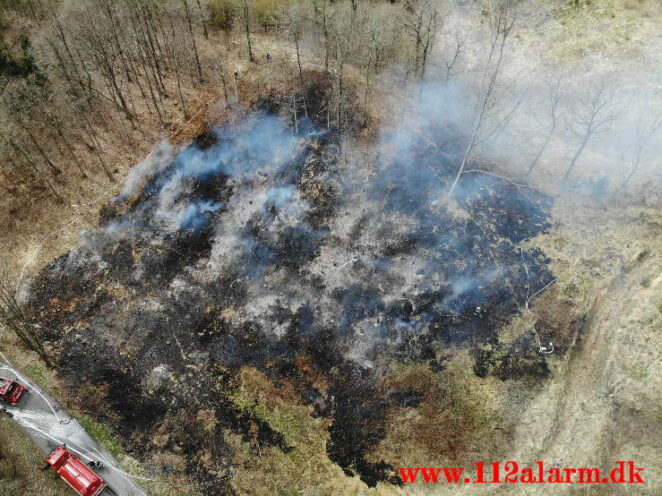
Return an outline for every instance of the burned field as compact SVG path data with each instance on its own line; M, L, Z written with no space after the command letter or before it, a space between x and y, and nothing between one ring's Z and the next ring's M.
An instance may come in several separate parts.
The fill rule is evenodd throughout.
M385 432L388 409L420 403L420 392L382 388L382 371L391 363L420 363L443 375L445 355L467 347L475 357L474 374L501 377L545 377L550 371L532 336L503 350L498 331L551 277L544 254L521 244L548 228L547 213L552 201L537 191L485 173L464 175L453 208L443 199L456 167L456 147L443 139L441 125L434 146L414 135L384 136L380 144L343 159L334 133L311 125L290 126L273 115L255 112L232 125L221 126L180 151L164 144L133 171L122 194L103 210L101 229L85 234L83 245L50 263L34 281L29 304L32 317L54 350L60 372L81 404L94 405L94 415L115 427L130 450L140 458L170 451L186 457L185 471L205 494L231 494L233 454L222 433L231 430L255 450L293 451L285 436L253 411L233 400L238 372L245 367L255 367L277 384L289 384L315 415L329 420L328 457L349 475L358 474L369 486L381 481L397 482L392 466L369 456ZM214 417L202 423L200 411Z

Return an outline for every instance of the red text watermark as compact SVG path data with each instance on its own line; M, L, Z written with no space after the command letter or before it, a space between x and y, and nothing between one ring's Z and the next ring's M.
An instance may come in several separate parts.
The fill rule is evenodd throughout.
M537 461L531 466L520 467L518 463L513 461L484 463L486 462L474 462L471 475L465 468L454 467L432 468L397 468L403 483L421 482L426 483L458 483L475 484L522 483L543 484L547 483L568 484L572 483L587 484L632 483L645 483L641 473L645 468L637 467L633 461L617 461L613 469L601 470L597 468L568 468L546 467L542 461Z

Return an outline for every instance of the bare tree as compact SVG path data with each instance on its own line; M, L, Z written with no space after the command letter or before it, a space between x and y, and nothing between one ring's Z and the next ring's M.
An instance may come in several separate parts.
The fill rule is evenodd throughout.
M329 68L333 76L333 82L334 110L335 118L338 135L343 139L347 128L346 124L348 115L347 99L349 95L346 90L346 77L347 67L351 61L352 50L357 34L355 27L355 14L353 10L346 11L339 8L333 13L328 26L329 33L332 43L331 61L333 66ZM331 107L327 110L331 114Z
M201 4L200 0L196 0L199 12L200 12L201 17L201 21L203 29L203 34L206 40L207 38L208 40L208 31L205 19L205 13Z
M571 136L578 140L579 144L562 179L562 185L567 182L584 150L592 138L608 129L615 119L616 111L614 103L615 96L608 86L606 82L602 81L587 92L586 97L580 97L570 109L570 118L567 125L568 130Z
M247 42L248 53L250 62L254 62L255 60L252 48L250 29L250 14L249 9L248 0L241 0L242 4L243 17L244 23L245 34Z
M223 90L226 109L230 109L231 105L229 100L227 84L224 66L223 62L220 56L219 56L216 61L217 68L220 80L222 84Z
M176 49L177 43L177 37L171 13L168 11L168 18L170 29L170 42L168 45L169 52L171 60L171 65L175 72L178 94L183 113L185 118L189 116L186 107L181 86L180 67L180 57L179 57Z
M300 41L303 35L303 30L304 26L303 21L304 20L300 5L295 4L285 11L282 16L284 29L287 35L289 35L294 43L295 47L296 61L297 63L300 89L302 93L304 114L308 117L305 92L305 87L303 71L301 59Z
M625 187L637 171L645 155L646 149L652 138L662 127L662 113L652 117L647 117L641 116L636 125L634 143L632 147L632 155L629 166L629 172L621 184L621 187Z
M561 100L561 76L558 76L557 78L549 83L547 90L547 110L550 121L550 127L543 143L528 168L526 176L528 179L538 163L554 135L557 127L559 105Z
M59 203L64 204L64 200L60 194L56 190L46 174L41 171L36 162L26 150L18 144L13 139L9 138L8 140L9 144L16 154L22 158L31 168L33 175L44 183Z
M327 5L327 0L313 0L313 4L315 13L320 19L316 19L315 22L321 31L322 33L324 48L324 70L328 72L331 52L330 22L332 21L332 17L328 14ZM321 6L316 2L321 1Z
M438 11L435 3L431 0L424 0L420 3L413 0L407 0L404 4L404 10L403 25L407 29L414 40L414 72L420 80L424 79L427 60L433 45L437 31L437 27Z
M458 37L455 37L453 46L453 50L450 55L448 59L444 61L445 75L445 82L448 83L451 77L459 74L459 71L455 70L455 68L462 53L464 48L465 40Z
M90 53L93 65L101 74L109 96L119 109L121 109L130 121L134 117L129 108L120 75L117 70L115 47L110 40L110 30L108 22L104 22L101 16L101 12L97 12L89 8L83 8L80 15L84 17L78 28L77 44L85 47L86 51Z
M5 328L14 332L24 346L29 349L37 353L48 367L52 367L53 365L39 332L37 328L30 323L21 306L15 296L12 286L9 281L6 271L0 274L0 325Z
M382 50L384 46L380 38L381 26L379 30L370 30L366 33L369 38L365 58L364 94L364 111L366 114L369 112L371 96L371 85L372 83L371 76L377 72L380 56L380 50Z
M471 135L467 144L463 157L448 194L448 198L451 198L476 144L485 119L493 103L494 92L501 68L506 45L518 15L519 0L486 0L483 4L483 11L488 21L490 30L490 48L486 62L483 78L483 82L478 104L474 113Z
M202 70L198 53L197 45L195 40L195 36L192 24L192 19L190 9L187 0L182 0L186 16L187 24L189 29L191 40L192 45L195 58L198 77L198 80L201 84L203 81L203 77Z

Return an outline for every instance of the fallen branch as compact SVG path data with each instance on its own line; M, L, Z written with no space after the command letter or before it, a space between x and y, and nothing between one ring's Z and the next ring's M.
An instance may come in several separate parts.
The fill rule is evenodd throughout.
M533 187L523 183L520 183L510 178L480 169L472 169L470 170L466 170L462 172L462 174L473 173L480 173L500 178L509 182L513 184L518 187L525 187L536 190Z

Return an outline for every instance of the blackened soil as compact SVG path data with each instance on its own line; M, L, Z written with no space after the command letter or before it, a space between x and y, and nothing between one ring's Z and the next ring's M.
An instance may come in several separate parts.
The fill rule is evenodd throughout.
M458 203L469 215L458 216L436 201L452 174L453 146L441 151L422 142L412 145L416 170L406 163L376 163L377 176L367 189L365 203L379 205L378 213L355 214L345 262L350 263L346 285L327 289L325 275L313 268L327 247L339 247L332 229L345 200L333 128L301 139L291 160L274 173L274 192L284 196L254 213L242 228L225 237L239 211L233 209L234 201L266 180L258 174L238 187L227 171L213 169L182 182L182 201L202 205L193 228L160 229L159 195L180 172L186 151L151 179L129 209L105 209L103 230L89 235L87 245L52 262L35 278L30 304L31 317L57 352L59 370L74 392L84 384L98 389L108 413L91 412L114 426L135 454L144 456L163 451L186 455L186 472L205 495L231 494L232 450L223 439L226 431L238 433L254 450L292 450L282 433L233 400L239 369L254 366L276 382L286 379L300 385L301 402L313 405L315 413L331 420L327 455L349 475L357 474L371 487L382 481L397 483L393 466L371 460L370 454L385 435L386 417L390 408L415 407L422 399L414 390L383 394L377 386L379 369L349 357L361 326L375 330L374 344L366 352L365 361L425 362L436 372L443 371L443 361L435 350L469 346L475 358L474 372L479 376L494 375L504 380L526 376L544 379L549 373L546 358L535 353L535 344L527 338L505 347L499 340L499 328L516 314L527 298L552 280L543 253L521 247L520 243L547 229L551 200L540 193L489 175L467 176L458 192ZM297 96L301 103L296 122L303 128L303 101L312 129L325 127L329 88L320 83ZM233 151L244 131L222 128L199 138L189 151ZM197 278L194 271L209 262L216 242L240 239L241 243L222 260L237 260L209 278ZM423 266L422 275L437 275L436 281L403 291L401 260L416 260ZM296 366L304 358L331 386L322 394ZM257 313L256 286L273 297L267 309ZM283 111L284 101L269 97L258 104L262 110ZM306 207L299 220L284 219L292 201ZM267 277L283 274L279 287L269 287ZM248 150L244 171L258 166ZM405 232L395 215L413 219ZM117 236L110 227L125 226ZM361 122L349 122L349 128L360 128Z

